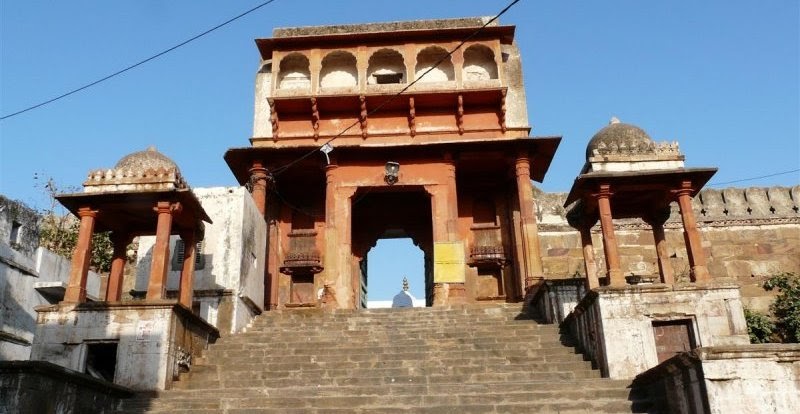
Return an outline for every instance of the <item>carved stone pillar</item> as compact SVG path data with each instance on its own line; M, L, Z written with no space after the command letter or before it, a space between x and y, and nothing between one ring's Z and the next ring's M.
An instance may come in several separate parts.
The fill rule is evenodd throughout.
M674 271L669 260L668 246L666 241L664 229L664 224L669 217L670 211L668 207L662 211L645 218L647 222L651 225L655 242L660 278L661 282L667 284L674 284Z
M603 184L595 195L597 201L602 233L603 237L607 272L609 277L609 285L614 286L622 286L626 285L624 277L620 268L620 262L612 215L610 200L611 193L609 185Z
M331 163L325 167L326 180L325 199L325 247L323 259L323 264L322 281L319 281L320 287L324 289L326 296L323 301L327 307L329 303L338 303L335 294L335 287L338 271L342 270L339 266L339 252L341 248L336 220L337 216L336 212L337 208L337 190L336 171L338 167L335 162L335 159L331 159Z
M122 233L115 232L111 235L111 239L113 246L113 253L110 272L106 289L106 301L121 301L124 270L127 260L127 246L132 241L129 235Z
M540 244L538 236L538 225L536 217L535 203L532 185L530 181L530 166L529 153L520 150L515 162L515 171L521 219L521 239L523 243L523 257L519 258L522 262L521 267L523 271L524 285L526 289L534 285L539 281L544 279L543 264L542 264Z
M456 187L456 167L452 154L448 153L444 155L447 163L446 190L446 201L447 215L446 219L447 239L449 241L455 241L459 239L457 226L458 214L457 185Z
M690 182L683 182L681 189L675 192L680 209L684 230L684 236L691 272L690 276L692 282L702 282L707 281L711 278L706 266L706 261L699 232L696 225L691 203L693 190Z
M266 205L266 200L268 180L268 170L263 165L261 161L254 161L251 168L249 169L250 175L251 194L256 205L262 217L265 217Z
M177 203L172 203L164 201L158 202L154 210L158 214L156 233L156 240L153 249L150 277L146 297L147 300L156 300L165 298L169 259L169 253L170 235L172 230L173 212L178 211L181 206Z
M599 287L599 281L597 275L597 268L591 234L591 225L584 225L579 230L581 238L583 258L584 258L584 264L586 275L586 281L587 289L591 289Z
M181 272L178 297L179 297L179 303L192 310L193 294L193 281L197 251L196 246L196 238L195 231L191 230L180 234L184 244L184 255Z
M78 210L78 215L80 219L80 224L78 238L73 254L69 282L65 294L63 302L72 303L82 303L86 301L86 285L88 272L91 260L92 242L92 237L94 233L95 221L98 212L88 207L83 207Z

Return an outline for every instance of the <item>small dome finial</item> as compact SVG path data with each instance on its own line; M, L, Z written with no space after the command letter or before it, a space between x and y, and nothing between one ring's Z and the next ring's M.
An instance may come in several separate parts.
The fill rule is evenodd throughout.
M155 146L154 145L150 145L146 150L147 151L153 152L157 152L157 150Z
M407 277L404 277L403 280L403 291L408 291L409 289L409 283Z
M617 124L622 122L615 116L612 116L609 122L609 125L613 124Z

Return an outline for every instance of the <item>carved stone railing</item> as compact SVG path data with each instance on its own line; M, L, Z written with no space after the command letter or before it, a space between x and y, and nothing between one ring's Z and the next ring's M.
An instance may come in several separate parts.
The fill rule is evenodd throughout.
M280 272L288 275L299 274L316 274L323 270L320 253L316 246L316 238L317 232L314 230L292 230L288 236L290 241L289 246L289 251L286 255L283 264L280 268Z

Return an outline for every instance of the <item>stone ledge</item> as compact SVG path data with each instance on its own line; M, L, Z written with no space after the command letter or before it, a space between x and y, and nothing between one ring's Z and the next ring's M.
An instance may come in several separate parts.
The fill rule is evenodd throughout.
M41 375L50 378L82 386L99 391L117 398L121 397L126 398L134 395L134 391L128 388L95 378L87 374L76 371L45 361L0 361L0 377L16 374L18 375L31 374Z

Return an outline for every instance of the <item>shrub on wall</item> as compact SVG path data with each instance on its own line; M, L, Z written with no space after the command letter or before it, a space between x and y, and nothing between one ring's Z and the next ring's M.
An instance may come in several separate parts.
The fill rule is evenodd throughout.
M773 336L775 329L775 324L768 316L762 313L746 308L744 310L745 317L747 324L750 342L754 344L773 342Z
M780 338L782 342L787 342L796 343L800 342L800 277L792 273L783 273L770 277L764 284L764 289L770 291L776 288L779 292L770 308L775 319L776 333Z

